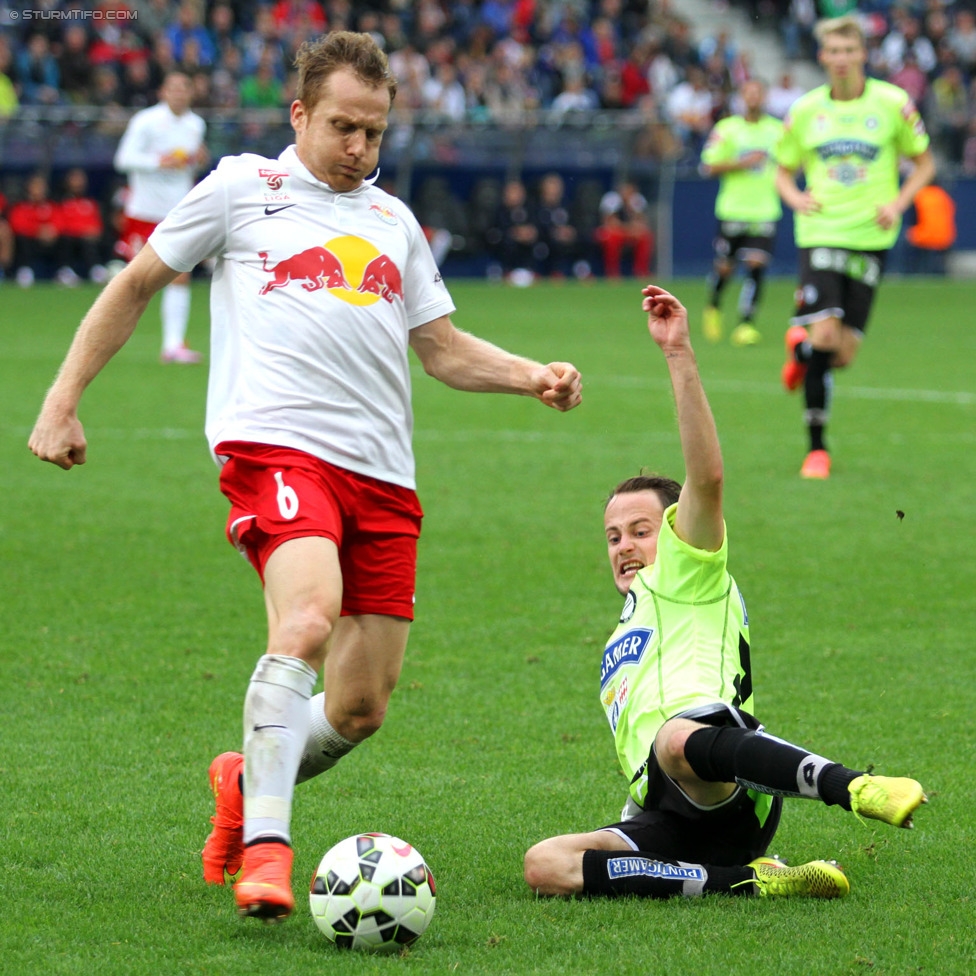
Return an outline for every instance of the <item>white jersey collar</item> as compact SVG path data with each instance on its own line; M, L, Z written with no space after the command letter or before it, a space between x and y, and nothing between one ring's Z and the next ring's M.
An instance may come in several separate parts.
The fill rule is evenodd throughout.
M379 177L380 171L378 166L373 176L365 179L356 189L349 191L336 191L327 183L316 178L301 161L297 154L296 146L292 144L283 151L278 158L280 163L288 169L290 173L305 182L329 191L338 195L342 193L347 196L352 196L363 192L374 184Z

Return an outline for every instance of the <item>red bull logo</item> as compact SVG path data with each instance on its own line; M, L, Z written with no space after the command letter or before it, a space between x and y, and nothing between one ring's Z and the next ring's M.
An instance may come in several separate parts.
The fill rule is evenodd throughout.
M370 211L382 221L390 225L395 225L399 222L396 213L389 208L378 204L371 204Z
M268 252L258 252L258 256L262 258L263 270L274 277L262 287L258 294L265 295L277 288L284 287L293 281L300 281L303 289L310 292L325 287L329 289L342 288L349 290L350 286L344 275L342 264L334 253L325 247L315 246L284 259L270 268L267 263Z
M399 270L390 258L381 254L371 260L364 270L362 280L357 289L360 293L377 295L391 304L396 297L403 301L402 279Z
M324 289L338 298L351 304L365 306L381 300L391 303L396 299L403 301L403 285L400 270L390 257L379 252L374 245L364 239L350 235L332 239L324 245L314 246L270 264L270 252L260 251L258 255L262 261L262 270L272 277L259 290L259 295L266 295L297 282L307 293Z

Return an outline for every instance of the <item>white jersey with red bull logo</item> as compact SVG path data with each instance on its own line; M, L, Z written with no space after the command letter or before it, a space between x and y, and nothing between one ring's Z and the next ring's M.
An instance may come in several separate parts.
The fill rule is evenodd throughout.
M132 117L120 142L114 158L115 168L128 175L129 191L125 203L125 214L134 219L152 223L160 222L192 187L196 178L195 167L161 169L160 162L163 157L175 153L193 157L203 145L206 128L204 120L190 110L178 116L163 102L138 112Z
M188 271L206 257L217 258L211 290L211 359L205 431L212 451L220 442L233 440L282 445L307 452L337 466L409 488L415 488L410 373L407 353L410 330L455 311L418 222L403 202L367 182L351 192L336 192L305 169L292 145L276 160L249 154L225 158L161 223L148 241L159 256L173 270Z

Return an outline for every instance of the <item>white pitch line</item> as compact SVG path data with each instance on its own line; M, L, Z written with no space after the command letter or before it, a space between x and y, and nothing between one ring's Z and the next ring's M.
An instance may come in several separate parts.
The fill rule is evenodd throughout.
M945 404L967 407L976 406L976 393L961 391L945 391L918 389L856 387L843 387L841 395L846 398L865 400ZM488 437L498 441L524 442L562 440L562 433L535 430L483 429L449 431L418 427L413 435L419 440L463 440ZM96 438L110 440L172 440L203 439L203 428L139 428L95 427L89 429ZM708 393L745 394L782 397L782 388L776 384L706 378L705 385ZM670 391L670 384L666 379L654 377L618 376L589 376L583 381L598 388L602 385L658 391ZM31 432L29 427L5 426L0 428L7 436L28 438Z
M879 388L857 386L851 387L843 386L838 395L854 399L941 403L968 406L976 405L976 393L963 391L946 391L919 389ZM785 396L782 387L776 384L720 379L710 379L706 376L703 380L707 392ZM584 393L586 384L622 386L628 388L643 388L657 390L670 390L668 380L653 377L618 376L613 378L598 376L584 376Z

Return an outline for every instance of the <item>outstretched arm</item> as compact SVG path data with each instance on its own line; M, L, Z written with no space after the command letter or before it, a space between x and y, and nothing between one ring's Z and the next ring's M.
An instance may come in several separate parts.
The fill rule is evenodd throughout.
M448 316L443 316L410 331L410 343L428 374L456 389L472 392L508 393L532 396L560 411L570 410L581 402L581 382L579 372L569 363L552 363L544 365L512 354L455 327Z
M648 330L663 353L669 370L676 405L679 434L685 465L685 477L678 504L674 528L679 538L696 548L715 552L721 547L724 537L722 504L723 466L716 426L702 385L690 340L687 311L679 300L662 288L650 284L643 289L643 308L648 314Z
M81 323L57 376L46 397L28 444L29 448L37 457L66 469L85 463L87 446L82 426L77 415L78 404L87 386L129 338L151 297L178 274L161 261L151 246L146 245L132 262L107 285Z

